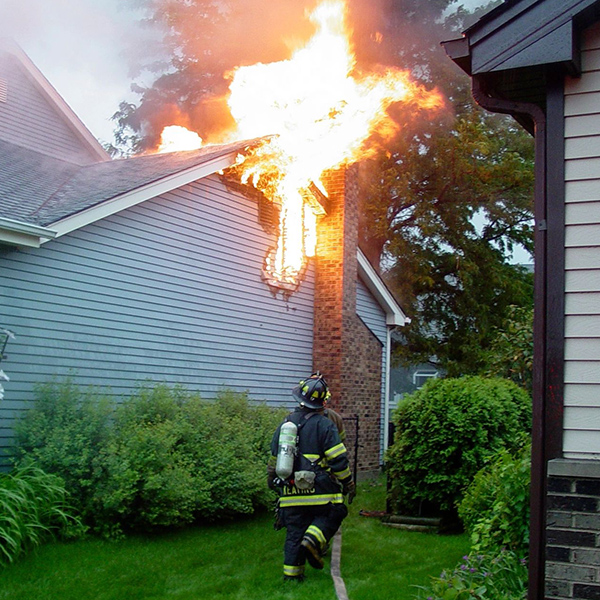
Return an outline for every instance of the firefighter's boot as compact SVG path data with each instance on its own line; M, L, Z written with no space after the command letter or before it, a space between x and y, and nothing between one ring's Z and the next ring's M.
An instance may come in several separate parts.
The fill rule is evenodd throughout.
M324 564L320 549L319 549L314 541L308 536L304 536L301 544L305 551L305 555L307 560L312 567L316 569L323 569Z

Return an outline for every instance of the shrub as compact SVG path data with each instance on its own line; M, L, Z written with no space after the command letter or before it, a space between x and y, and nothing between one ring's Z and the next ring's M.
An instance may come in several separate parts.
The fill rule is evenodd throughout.
M0 474L0 564L11 563L21 554L54 535L65 537L76 537L83 534L85 529L67 501L68 495L60 477L45 473L40 469L31 465L25 465L7 474Z
M98 484L101 470L99 460L101 449L105 447L109 439L111 418L114 408L112 401L99 390L94 388L82 389L68 379L62 382L56 380L37 386L34 406L27 411L15 427L17 460L35 461L36 465L46 472L58 475L63 479L74 503L84 515L93 510L89 504L91 495Z
M421 599L434 600L524 600L527 596L528 571L526 559L520 557L514 552L504 549L492 554L481 554L473 553L463 557L463 562L451 572L443 571L440 577L432 578L430 585L421 588L417 597Z
M514 383L506 380L470 376L461 378L434 380L413 394L405 397L394 414L396 429L395 441L387 452L387 466L390 483L390 503L393 509L410 514L430 512L454 515L464 489L494 453L504 447L511 449L518 446L520 436L530 428L531 414L531 402L527 393Z
M527 553L529 541L529 495L531 446L528 440L518 452L512 453L505 449L501 450L492 462L477 473L473 481L468 487L457 510L466 530L471 534L472 549L476 552L489 552L501 547L506 547L523 555Z
M50 471L64 476L68 490L72 488L86 521L96 530L108 535L118 535L125 529L147 529L187 524L199 518L214 519L249 513L272 502L272 494L266 486L266 464L271 436L282 417L281 413L265 406L250 405L247 395L225 391L212 403L182 389L164 386L142 387L132 396L118 405L105 405L104 401L88 398L68 382L62 390L57 384L43 389L36 405L19 426L19 453L23 456L31 456Z

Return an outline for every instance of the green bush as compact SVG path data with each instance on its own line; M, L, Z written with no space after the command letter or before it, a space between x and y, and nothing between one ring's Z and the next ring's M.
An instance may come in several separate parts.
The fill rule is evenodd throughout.
M87 522L96 530L108 535L118 535L125 529L147 530L157 527L179 526L200 519L215 519L250 513L272 502L272 494L266 486L266 464L271 436L282 417L281 412L261 405L251 405L246 395L225 391L212 403L180 388L170 388L163 385L141 388L131 397L119 404L107 405L80 392L68 382L63 390L57 383L43 389L36 405L18 427L19 454L33 458L46 469L65 478L67 489L73 489L75 498Z
M514 454L505 449L501 450L492 462L477 473L473 481L468 487L457 510L466 530L470 533L473 552L489 552L501 547L505 547L522 555L527 554L529 542L529 498L531 445L528 441L519 451Z
M61 382L54 380L37 387L34 405L15 426L17 461L33 461L45 472L57 474L63 479L74 503L84 515L93 510L89 503L94 489L98 485L101 469L99 462L100 452L106 445L111 434L110 427L114 405L108 397L96 388L80 388L69 379Z
M431 600L523 600L527 597L528 571L526 559L509 550L503 549L491 554L482 554L472 553L463 557L463 562L451 572L444 571L439 577L433 578L429 586L421 588L417 598Z
M527 392L512 382L501 379L470 376L459 378L433 380L416 392L404 398L394 414L396 430L395 439L386 456L387 468L390 486L390 504L393 510L409 514L455 514L457 504L462 498L463 491L492 455L502 448L517 448L522 435L529 430L531 419L531 402Z
M7 474L0 474L0 566L14 561L19 555L40 544L53 535L65 537L77 537L83 534L85 529L69 504L67 494L63 482L59 477L45 473L40 469L31 465L25 465Z

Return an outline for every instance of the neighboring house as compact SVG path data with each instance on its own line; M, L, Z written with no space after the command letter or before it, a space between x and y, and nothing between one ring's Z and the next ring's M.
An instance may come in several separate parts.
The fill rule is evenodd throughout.
M498 6L465 32L463 38L443 43L449 56L472 77L474 98L486 109L511 114L536 137L535 247L534 410L531 509L530 598L600 598L600 0L509 0Z
M194 151L111 160L101 146L21 50L7 43L0 45L0 325L14 332L3 367L10 378L0 408L0 450L10 448L13 423L33 399L35 384L69 376L77 383L108 387L117 397L125 397L144 381L180 384L210 400L222 389L248 392L251 399L292 407L291 388L316 368L326 374L333 393L332 405L350 418L359 415L362 447L358 466L363 472L378 469L387 429L390 329L404 323L403 313L357 246L355 169L329 174L329 211L319 222L317 257L311 261L296 292L268 286L261 275L265 257L276 241L265 199L221 174L252 141L209 147Z

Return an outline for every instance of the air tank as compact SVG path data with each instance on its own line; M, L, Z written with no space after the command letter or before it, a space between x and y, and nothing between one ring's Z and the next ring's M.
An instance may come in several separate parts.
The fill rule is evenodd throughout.
M276 467L276 473L279 478L286 480L293 474L296 449L298 427L293 422L287 421L282 424L280 429Z

